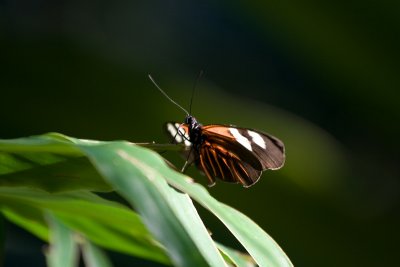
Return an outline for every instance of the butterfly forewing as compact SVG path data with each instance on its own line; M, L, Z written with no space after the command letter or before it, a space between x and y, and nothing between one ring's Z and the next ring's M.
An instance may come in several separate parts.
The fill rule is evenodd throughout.
M165 124L165 129L167 133L167 135L171 138L171 142L175 144L183 144L188 147L192 146L190 141L188 125L186 124L179 123L175 122L169 122Z

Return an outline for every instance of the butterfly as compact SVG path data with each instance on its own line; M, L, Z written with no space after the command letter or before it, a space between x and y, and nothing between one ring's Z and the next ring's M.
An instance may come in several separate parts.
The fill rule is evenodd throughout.
M188 165L194 163L200 171L206 175L209 181L209 186L213 186L217 178L223 181L233 183L239 183L246 187L250 187L258 181L263 171L268 170L275 170L280 168L284 165L285 159L285 148L283 142L277 138L269 134L256 130L229 125L216 124L204 125L200 124L193 116L168 96L155 82L149 74L150 78L159 90L172 102L186 112L186 117L183 123L173 122L166 122L165 127L166 132L170 137L172 143L179 144L183 144L185 148L183 153L186 158L186 162L182 170L183 172Z

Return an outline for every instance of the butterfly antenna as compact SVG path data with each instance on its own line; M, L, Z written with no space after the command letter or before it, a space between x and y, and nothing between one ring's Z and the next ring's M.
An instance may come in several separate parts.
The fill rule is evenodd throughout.
M189 110L189 114L193 114L191 113L192 109L192 105L194 96L195 89L198 83L204 72L205 71L201 70L200 71L196 79L192 89L192 93L190 103Z
M163 95L173 103L181 109L187 114L185 115L190 115L190 113L180 105L167 95L154 80L150 74L148 76L149 78L156 87Z

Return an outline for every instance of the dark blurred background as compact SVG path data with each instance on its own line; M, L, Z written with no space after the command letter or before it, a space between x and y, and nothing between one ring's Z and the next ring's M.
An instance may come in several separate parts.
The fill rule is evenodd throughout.
M400 87L400 2L386 0L312 1L149 1L21 1L1 0L0 6L0 138L12 138L51 132L58 132L76 137L104 140L126 139L135 142L166 142L162 129L163 122L171 120L182 121L185 115L161 95L147 78L148 72L178 102L188 108L193 85L200 70L206 72L197 84L193 106L193 115L203 123L224 123L259 129L273 134L286 142L287 160L284 168L275 172L266 172L256 185L248 189L221 182L209 190L213 196L247 214L277 241L296 266L392 266L398 264L400 193L399 143L400 129L399 91ZM41 250L42 243L16 227L7 223L6 266L21 266L21 260L26 260L32 267L45 265ZM242 249L218 221L200 208L200 212L215 239L232 247ZM124 256L111 254L116 266L153 265ZM206 180L193 167L188 173L205 185ZM164 155L179 165L184 161L172 153Z

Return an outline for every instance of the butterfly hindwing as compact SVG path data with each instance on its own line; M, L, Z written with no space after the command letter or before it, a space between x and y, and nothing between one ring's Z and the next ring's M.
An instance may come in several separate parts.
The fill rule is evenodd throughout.
M259 178L262 171L256 169L248 163L240 159L239 156L228 150L222 146L217 144L211 143L206 139L200 148L199 158L196 162L197 167L205 173L209 179L211 184L215 183L215 176L226 182L240 183L247 187L255 183Z

